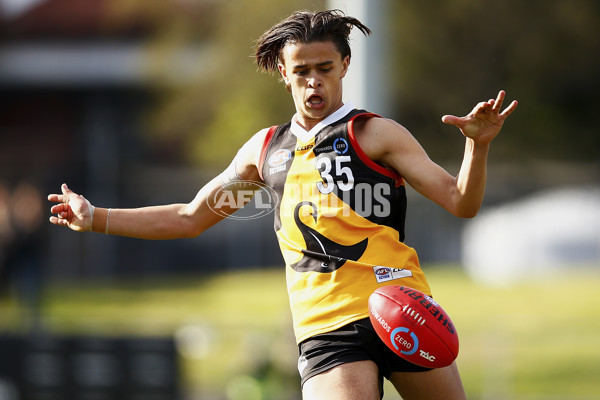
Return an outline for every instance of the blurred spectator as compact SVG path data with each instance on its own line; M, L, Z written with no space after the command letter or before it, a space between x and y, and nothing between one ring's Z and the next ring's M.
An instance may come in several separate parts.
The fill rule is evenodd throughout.
M5 183L0 182L0 259L1 261L4 255L4 251L9 241L12 233L10 222L10 193Z
M41 287L43 268L42 244L43 240L41 233L43 218L43 207L41 190L29 182L20 182L11 193L5 185L0 185L0 295L14 295L19 304L33 317L37 316L39 309Z

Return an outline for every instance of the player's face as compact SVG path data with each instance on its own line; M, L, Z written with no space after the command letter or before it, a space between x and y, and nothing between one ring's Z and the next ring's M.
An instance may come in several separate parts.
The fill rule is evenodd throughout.
M343 105L342 98L342 79L346 74L350 60L349 55L343 59L334 43L330 41L302 43L287 44L283 50L283 63L279 65L279 70L286 84L291 90L299 122L307 131Z

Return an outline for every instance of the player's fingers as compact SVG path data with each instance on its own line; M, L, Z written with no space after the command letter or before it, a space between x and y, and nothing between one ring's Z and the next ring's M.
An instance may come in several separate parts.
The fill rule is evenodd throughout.
M50 207L50 212L54 214L57 214L63 212L67 212L72 208L66 203L59 203Z
M494 100L494 105L492 110L499 113L500 111L506 94L504 90L500 90L495 101Z
M61 186L62 195L62 199L61 201L66 203L67 201L68 203L69 196L74 193L68 187L66 183L63 183Z
M50 212L53 214L57 214L60 212L64 211L65 207L65 203L58 203L60 204L56 204L51 207L50 208Z
M443 122L450 125L460 125L462 121L462 119L458 117L451 115L444 115L442 118L442 122Z
M62 195L56 194L51 194L49 195L48 196L48 200L54 202L62 202Z
M499 115L504 118L505 118L509 116L516 108L518 104L519 103L515 100Z
M493 100L492 102L481 102L477 104L472 114L480 113L484 113L489 111L489 110L493 109L494 104Z
M68 226L68 221L65 219L60 218L53 216L52 215L49 219L50 222L55 225L62 226Z

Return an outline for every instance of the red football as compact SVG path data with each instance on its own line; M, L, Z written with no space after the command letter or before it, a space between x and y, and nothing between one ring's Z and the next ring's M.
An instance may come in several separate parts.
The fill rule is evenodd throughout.
M441 368L449 365L457 358L459 347L458 334L450 318L440 305L430 297L419 291L408 287L400 286L384 286L374 291L371 295L368 302L371 322L379 336L389 348L401 357L412 363L429 368Z

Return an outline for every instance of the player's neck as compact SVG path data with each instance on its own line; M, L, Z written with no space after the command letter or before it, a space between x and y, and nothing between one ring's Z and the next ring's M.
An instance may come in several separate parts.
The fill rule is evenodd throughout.
M310 117L299 112L296 113L293 118L298 125L303 129L308 132L312 130L316 126L323 121L327 120L329 118L342 108L345 105L341 102L337 107L333 108L327 115L321 116L314 118Z
M294 119L299 126L303 129L308 132L324 119L325 118L320 118L316 119L303 117L298 114L294 115Z

